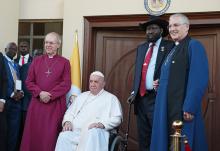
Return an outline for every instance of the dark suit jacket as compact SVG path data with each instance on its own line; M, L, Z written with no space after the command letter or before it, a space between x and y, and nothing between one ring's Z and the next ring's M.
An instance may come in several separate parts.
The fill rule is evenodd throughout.
M17 101L12 98L11 99L11 95L14 91L14 82L13 78L8 62L8 61L5 56L4 58L5 64L7 77L8 79L7 89L6 102L5 106L7 117L7 124L8 134L8 138L7 140L10 145L7 145L9 151L10 150L15 150L16 146L17 142L18 144L18 139L20 126L21 104L21 100ZM16 70L17 77L20 78L19 69L19 65L15 63L14 66L14 67Z
M20 54L14 61L19 64L20 56ZM28 61L29 62L27 63L32 62L33 58L33 57L29 55Z
M145 56L146 55L149 45L149 43L147 42L144 43L138 46L137 50L135 66L135 71L133 87L133 95L135 96L134 105L134 111L136 115L137 113L137 104L140 96L139 95L139 88L141 80L142 68L143 62L144 64ZM162 39L159 47L157 56L155 69L154 74L154 80L159 79L160 77L161 67L164 61L164 60L172 48L173 48L174 44L172 41L170 41Z
M133 90L134 96L137 96L139 92L139 87L141 79L142 66L145 59L145 56L149 46L149 44L147 41L146 43L139 45L137 49L137 52L135 66L135 74L134 79ZM159 79L160 75L160 72L162 64L165 58L174 45L175 44L171 41L166 40L162 39L158 50L157 58L156 63L154 76L154 80Z
M5 66L4 62L4 58L1 52L0 54L0 99L4 99L6 98L6 94L7 88L6 90L7 84L7 78Z
M11 95L14 91L14 82L12 74L10 68L8 64L8 60L4 57L4 59L6 70L8 84L7 85L7 92L6 99L11 99L10 95L11 97ZM17 76L20 77L19 72L19 68L18 64L15 64L17 72Z
M5 107L3 112L0 112L0 150L3 151L7 151L6 146L7 148L7 125L6 116ZM4 62L4 58L1 52L0 54L0 99L6 99L7 85L7 79L6 70Z
M22 89L24 93L24 97L22 99L22 109L23 111L27 111L28 106L31 99L31 94L27 89L25 84L25 80L26 80L28 74L28 70L30 66L31 62L27 62L29 63L25 64L21 67L20 68L20 76L22 83Z

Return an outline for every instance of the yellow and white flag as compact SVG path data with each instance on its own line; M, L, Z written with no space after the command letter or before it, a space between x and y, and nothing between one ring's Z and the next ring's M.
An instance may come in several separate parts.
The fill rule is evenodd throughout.
M81 92L81 78L80 61L79 51L78 40L78 33L79 32L75 31L74 40L74 46L72 54L70 58L71 72L71 88L67 95L67 105L69 106L75 97L77 97Z

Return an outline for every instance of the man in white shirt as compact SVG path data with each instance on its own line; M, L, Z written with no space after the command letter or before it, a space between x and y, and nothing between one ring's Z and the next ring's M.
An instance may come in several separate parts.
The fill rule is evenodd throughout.
M19 44L18 54L19 54L15 60L15 62L19 64L19 66L21 66L29 62L32 62L32 58L33 59L31 55L30 57L30 50L29 43L26 41L21 41Z
M140 25L141 29L143 29L146 33L146 42L145 42L137 47L135 67L133 89L132 95L135 97L134 102L134 112L136 116L137 124L138 139L139 151L150 151L151 136L153 123L154 111L154 107L156 95L156 91L154 87L158 82L159 77L160 79L160 70L165 58L173 46L173 42L168 40L164 39L168 34L168 30L167 28L168 22L158 17L152 16L148 20L148 21Z
M104 90L105 83L104 76L100 71L96 71L90 74L89 87L90 91L85 92L79 95L66 112L62 123L63 125L63 132L61 132L58 138L55 151L89 151L93 150L98 151L108 151L109 130L117 127L122 121L122 112L120 103L116 96Z

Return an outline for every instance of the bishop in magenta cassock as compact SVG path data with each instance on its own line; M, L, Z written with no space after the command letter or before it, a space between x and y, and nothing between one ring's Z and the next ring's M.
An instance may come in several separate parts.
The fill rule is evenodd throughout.
M65 96L69 89L71 85L70 70L70 64L68 60L58 55L57 56L57 51L61 44L60 36L56 33L53 32L46 35L45 40L45 48L46 54L35 58L32 63L29 69L28 76L26 81L26 85L28 89L32 94L32 98L28 109L27 118L25 123L25 127L22 139L20 150L23 151L54 151L57 138L59 133L61 129L61 124L63 116L66 110L66 103Z

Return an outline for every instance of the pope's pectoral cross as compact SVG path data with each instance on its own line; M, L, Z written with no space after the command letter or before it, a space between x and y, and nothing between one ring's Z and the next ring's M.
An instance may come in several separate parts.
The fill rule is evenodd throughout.
M47 77L52 73L49 69L45 72L47 75Z

